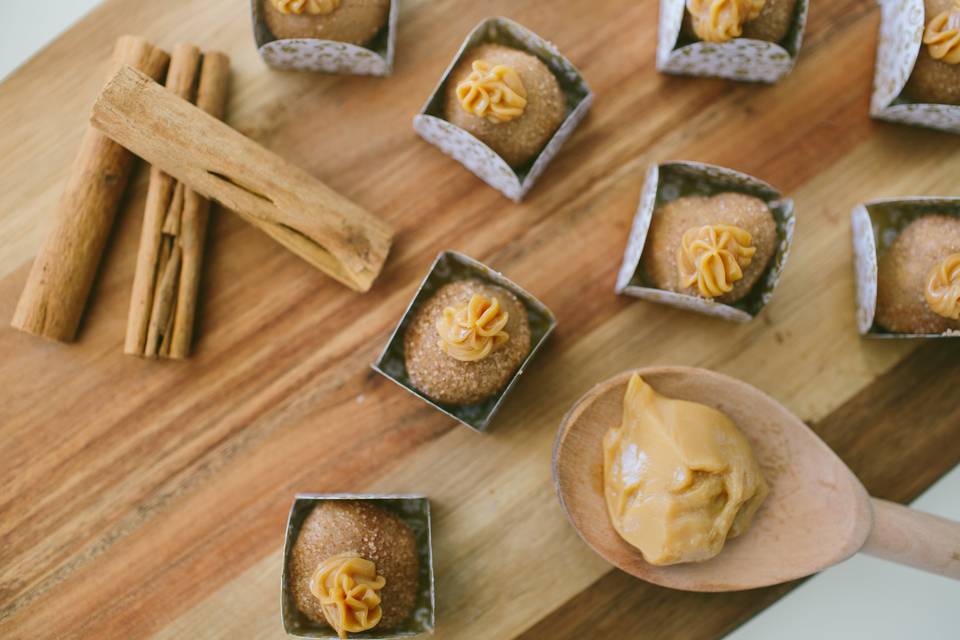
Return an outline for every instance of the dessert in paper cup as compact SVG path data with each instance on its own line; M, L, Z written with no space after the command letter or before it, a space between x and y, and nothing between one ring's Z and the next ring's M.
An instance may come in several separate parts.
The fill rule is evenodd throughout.
M577 69L550 43L513 21L498 17L485 20L470 33L421 111L414 119L414 128L420 136L458 161L477 176L512 200L521 201L589 110L594 96Z
M771 299L789 255L795 223L793 202L768 184L754 177L726 168L691 162L672 162L653 166L648 171L615 287L615 292L737 322L747 322L753 319Z
M339 74L385 76L391 73L394 59L398 8L398 0L250 0L255 39L260 55L270 67L280 70L295 70Z
M916 197L912 198L877 200L856 206L851 214L855 264L857 319L860 335L877 338L927 338L960 337L960 198Z
M657 56L657 70L670 74L719 77L735 80L774 83L793 70L800 49L807 17L808 0L661 0L660 5Z
M420 495L337 494L297 494L289 514L284 547L281 586L281 612L284 629L291 636L301 638L403 638L433 632L435 620L435 594L429 500Z
M498 272L460 253L448 251L439 254L373 368L377 371L447 415L476 431L483 432L518 379L556 325L555 317L543 303Z
M873 95L871 102L871 115L878 119L960 133L960 0L879 0L881 11L881 25L878 43Z

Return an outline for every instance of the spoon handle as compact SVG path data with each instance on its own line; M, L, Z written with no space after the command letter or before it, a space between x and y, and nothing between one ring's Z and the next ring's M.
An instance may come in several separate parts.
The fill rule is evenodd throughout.
M912 509L886 500L871 498L874 516L874 526L862 549L865 553L894 562L960 580L960 523Z

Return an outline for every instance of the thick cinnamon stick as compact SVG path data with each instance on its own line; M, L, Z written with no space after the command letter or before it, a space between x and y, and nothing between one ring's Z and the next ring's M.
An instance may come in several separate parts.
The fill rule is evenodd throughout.
M155 291L162 274L158 269L166 260L160 257L162 252L169 256L171 247L164 246L164 228L171 207L182 206L183 191L169 175L154 167L151 171L137 260L130 306L125 344L125 353L147 356L147 334L154 305ZM165 88L184 100L194 100L197 75L201 57L200 50L192 45L180 44L173 49ZM155 352L156 346L150 351Z
M168 356L177 359L188 358L191 349L196 312L200 273L203 261L203 253L210 208L210 201L188 188L184 196L184 206L181 219L179 242L182 252L181 272ZM218 52L206 52L203 57L196 103L199 108L219 120L223 119L226 107L230 62L227 56Z
M310 263L354 290L367 291L381 270L392 242L392 231L383 221L329 188L305 172L185 101L179 99L136 70L125 68L119 71L104 89L94 108L91 120L95 127L198 192L234 211Z
M75 338L81 316L121 199L127 183L134 158L131 153L91 127L85 134L57 209L53 226L34 262L11 323L14 328L46 338L69 342ZM116 42L111 65L111 78L119 67L138 69L152 79L161 80L169 61L167 54L140 37L124 36Z

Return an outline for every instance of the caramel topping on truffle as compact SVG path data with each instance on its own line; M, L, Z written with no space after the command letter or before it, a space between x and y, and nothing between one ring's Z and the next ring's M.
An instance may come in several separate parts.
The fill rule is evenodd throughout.
M444 309L442 318L437 321L436 328L440 337L439 344L441 350L455 359L466 362L482 360L509 341L509 336L504 330L509 318L509 313L502 309L496 297L489 299L479 294L473 294L469 302L456 308L448 307Z
M327 15L339 8L341 4L341 0L270 0L279 12L286 14L295 14L299 15L305 13L312 15Z
M732 291L733 283L743 278L742 269L750 264L757 249L751 245L752 239L751 234L739 227L726 225L707 225L688 229L683 235L678 255L678 266L681 286L690 287L696 284L702 296L710 298L719 296Z
M925 291L925 299L930 309L935 313L949 319L960 320L960 253L954 253L945 259L931 271Z
M691 16L694 32L702 41L719 43L728 41L741 35L743 24L758 17L764 7L765 0L687 0L686 5Z
M926 27L923 39L924 44L928 46L929 55L933 58L951 64L960 64L960 0L957 0L951 10L942 12L930 20Z
M486 119L494 123L508 122L523 115L527 102L527 92L517 71L511 67L504 65L492 65L484 60L476 60L472 65L473 70L466 79L458 84L456 91L461 107L467 112Z
M383 576L377 575L376 564L353 553L345 553L330 557L319 564L310 582L310 591L321 603L324 617L341 638L347 638L347 632L355 633L371 629L379 623L382 615L380 592L387 582Z

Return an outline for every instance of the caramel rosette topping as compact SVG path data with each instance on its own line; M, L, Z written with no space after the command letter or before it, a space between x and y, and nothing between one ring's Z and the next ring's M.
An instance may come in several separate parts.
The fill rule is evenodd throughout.
M448 307L444 309L442 318L437 322L436 327L440 337L439 346L445 353L458 360L468 362L481 360L506 344L510 337L504 330L509 318L509 313L502 309L496 297L489 299L479 294L474 294L467 304L456 307Z
M678 266L681 286L688 287L696 285L701 295L710 298L731 292L733 283L743 278L742 269L750 264L757 248L751 246L752 236L746 231L738 227L726 225L707 225L688 229L683 235L678 255Z
M527 102L527 92L517 71L505 65L493 65L483 60L476 60L472 65L473 70L467 78L458 84L456 91L461 107L466 111L494 123L508 122L523 115Z
M276 9L280 12L286 14L293 14L300 15L305 13L311 15L327 15L339 8L341 4L341 0L271 0Z
M719 43L728 41L741 35L743 24L758 17L764 6L766 0L687 0L687 8L692 18L692 25L695 33L702 41Z
M348 632L355 633L372 629L380 622L382 615L380 592L386 584L385 578L377 574L375 563L352 553L345 553L333 556L320 563L310 581L310 592L320 601L324 617L341 638L346 638Z
M932 57L950 64L960 64L960 0L958 0L951 10L942 12L929 21L925 30L923 41L928 47L928 51Z
M960 320L960 253L954 253L945 259L931 271L925 293L925 299L930 309L935 313L949 319Z

